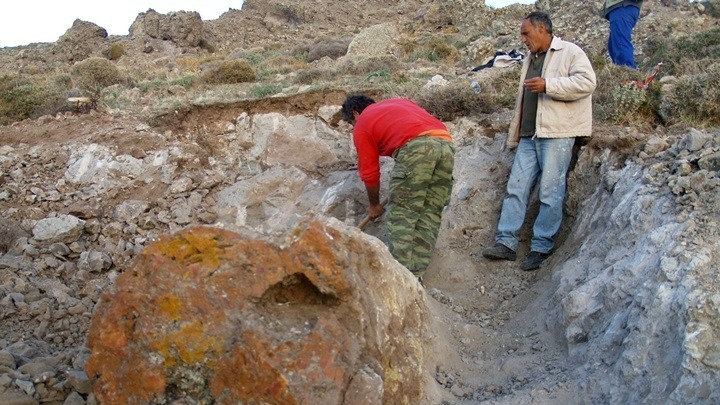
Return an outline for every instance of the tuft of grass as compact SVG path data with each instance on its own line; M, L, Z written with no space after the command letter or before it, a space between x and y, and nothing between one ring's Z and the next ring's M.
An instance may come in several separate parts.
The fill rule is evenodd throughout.
M187 89L191 88L195 80L195 76L191 75L186 75L178 79L171 81L170 85L179 85Z
M271 96L278 93L282 91L282 87L278 85L269 84L265 83L261 83L256 85L250 89L249 94L252 98L256 98L257 99L266 97Z

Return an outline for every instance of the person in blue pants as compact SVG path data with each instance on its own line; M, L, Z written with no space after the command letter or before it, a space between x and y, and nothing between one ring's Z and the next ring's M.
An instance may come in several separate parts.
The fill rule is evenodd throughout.
M634 50L631 38L632 32L638 20L641 6L643 0L606 0L603 12L604 18L608 19L610 23L610 32L607 45L609 54L614 64L621 66L626 66L633 69L638 69L634 57Z

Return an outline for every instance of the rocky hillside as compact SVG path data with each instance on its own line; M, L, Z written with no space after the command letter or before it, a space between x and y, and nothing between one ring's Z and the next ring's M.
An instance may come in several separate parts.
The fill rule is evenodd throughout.
M635 34L640 72L630 72L606 64L607 23L598 16L599 1L542 0L533 5L492 10L480 1L337 2L306 0L293 3L245 0L242 10L230 10L214 21L201 21L196 13L141 13L126 36L111 36L92 22L76 21L56 43L0 49L0 112L7 121L0 133L0 404L73 404L112 403L123 394L123 403L381 403L463 404L586 403L718 403L720 323L717 275L720 149L713 76L718 74L717 3L646 0ZM594 136L580 143L570 172L565 221L553 256L536 272L519 272L516 264L486 262L476 254L492 241L513 152L502 148L519 71L516 67L470 72L500 50L523 49L518 36L519 20L534 8L549 10L558 34L585 47L599 75ZM347 93L363 91L376 97L409 96L445 120L456 140L455 186L423 288L386 252L381 221L356 229L366 212L366 194L358 178L349 129L336 115ZM79 78L83 61L99 59L117 71L118 80L91 91ZM644 78L662 61L662 74L644 91L624 83ZM227 62L236 70L249 69L253 78L234 82L221 74ZM538 202L534 201L522 236L527 241ZM91 102L66 102L77 96L90 96ZM383 174L394 164L386 159Z

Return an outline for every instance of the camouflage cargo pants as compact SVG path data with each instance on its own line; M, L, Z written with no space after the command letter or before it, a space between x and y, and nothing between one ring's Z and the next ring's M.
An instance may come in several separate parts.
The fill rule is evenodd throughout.
M394 257L414 274L419 277L425 273L432 257L432 253L440 227L442 210L449 203L453 182L452 175L455 149L451 143L436 137L423 136L411 140L395 153L395 165L391 175L389 195L386 217L388 245Z

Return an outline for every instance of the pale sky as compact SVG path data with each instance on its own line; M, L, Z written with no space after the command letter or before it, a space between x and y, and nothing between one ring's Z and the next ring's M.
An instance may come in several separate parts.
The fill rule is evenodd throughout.
M10 47L39 42L55 42L71 27L75 19L91 22L105 29L109 35L128 35L130 27L139 13L145 12L151 8L160 13L166 13L174 11L197 11L204 21L216 19L223 13L231 9L241 9L243 0L112 0L108 1L98 0L4 0L0 10L0 47ZM487 5L497 8L515 3L534 4L535 0L486 0Z

